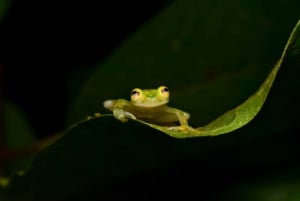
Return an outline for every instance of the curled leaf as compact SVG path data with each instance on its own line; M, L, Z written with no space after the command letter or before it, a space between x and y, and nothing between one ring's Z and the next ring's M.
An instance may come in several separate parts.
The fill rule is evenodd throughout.
M278 71L282 65L285 58L288 52L294 44L296 40L299 36L300 28L300 20L299 20L293 30L285 46L280 58L265 80L261 85L258 90L245 101L241 104L234 108L228 111L207 125L202 127L195 128L189 127L184 127L181 129L170 129L170 128L153 124L138 120L138 121L151 127L161 131L173 137L180 138L194 137L203 136L215 136L231 132L242 127L250 122L258 113L261 109L268 95L276 76Z

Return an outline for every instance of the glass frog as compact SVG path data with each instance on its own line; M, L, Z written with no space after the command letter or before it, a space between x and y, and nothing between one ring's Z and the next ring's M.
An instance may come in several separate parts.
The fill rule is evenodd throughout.
M123 122L127 122L128 118L142 120L149 123L157 124L163 126L188 126L188 120L190 116L187 112L171 107L167 106L167 104L169 101L169 97L170 93L168 88L165 86L161 86L156 89L144 89L136 88L131 91L131 99L130 101L123 99L107 100L103 103L104 107L112 111L115 118Z

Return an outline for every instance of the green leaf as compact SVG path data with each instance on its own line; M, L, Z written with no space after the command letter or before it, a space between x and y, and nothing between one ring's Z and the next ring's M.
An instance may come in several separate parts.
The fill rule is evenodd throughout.
M256 92L252 95L244 102L235 108L228 111L207 125L195 128L189 127L184 128L176 130L167 127L149 123L139 120L134 120L159 130L170 136L178 138L194 137L205 136L215 136L231 132L249 123L257 114L261 109L268 95L276 76L278 71L282 65L287 54L289 49L294 45L294 43L299 35L300 23L300 19L292 31L292 32L285 46L282 54L280 58L272 70Z
M207 136L214 136L223 134L228 133L237 129L245 125L251 121L257 114L261 109L268 95L276 76L278 71L282 65L288 51L293 45L297 38L299 38L300 26L300 20L299 20L293 30L286 44L282 54L280 58L259 89L244 102L235 108L229 111L222 115L212 122L205 126L194 129L189 129L181 131L173 131L165 127L152 124L146 122L140 121L141 122L159 130L173 137L182 138L188 137Z

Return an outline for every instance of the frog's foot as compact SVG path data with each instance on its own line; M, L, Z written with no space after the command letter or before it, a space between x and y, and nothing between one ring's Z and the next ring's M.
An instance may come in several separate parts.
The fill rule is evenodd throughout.
M114 117L124 123L128 121L128 118L132 119L136 119L136 118L132 113L124 111L125 110L119 109L114 109L113 111Z

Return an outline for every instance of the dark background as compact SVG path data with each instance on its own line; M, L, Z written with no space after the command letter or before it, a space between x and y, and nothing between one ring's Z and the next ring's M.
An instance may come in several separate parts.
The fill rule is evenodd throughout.
M26 114L36 132L40 137L54 133L64 128L67 99L67 81L73 72L80 70L84 75L88 75L95 65L99 63L105 58L129 35L168 4L168 0L153 0L151 1L99 1L77 2L61 1L57 2L49 1L13 1L0 27L1 33L0 42L4 57L4 96L21 107Z

